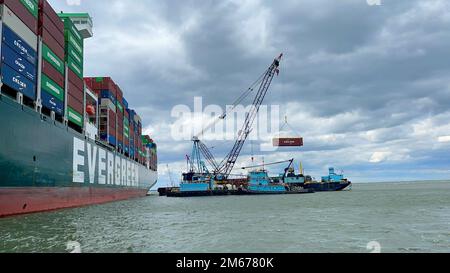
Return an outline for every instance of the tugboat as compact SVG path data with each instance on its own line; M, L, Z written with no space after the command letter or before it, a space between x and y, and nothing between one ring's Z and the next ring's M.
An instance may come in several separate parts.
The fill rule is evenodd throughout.
M245 194L300 194L312 193L316 192L312 189L308 189L297 183L284 183L283 179L286 174L283 174L282 178L278 177L273 178L269 177L266 170L260 170L256 171L251 171L249 174L249 181L248 188L242 193Z
M309 181L305 183L305 188L313 189L317 192L330 191L341 191L351 187L352 186L352 182L345 178L343 174L339 175L335 173L335 169L333 167L329 168L329 175L327 176L323 176L320 182L313 181Z
M212 196L219 196L230 195L232 194L231 185L218 185L215 180L213 175L208 173L201 173L189 172L183 174L183 179L180 184L180 187L176 187L172 188L166 192L166 197L189 197Z
M301 166L300 169L301 169L300 174L295 174L294 169L289 167L288 174L284 178L284 183L285 183L302 187L306 189L310 189L316 192L335 191L341 191L348 188L352 186L352 182L345 178L343 174L339 175L335 173L335 169L333 167L329 168L329 172L328 176L323 176L320 182L313 180L311 176L307 175L307 176L304 175Z

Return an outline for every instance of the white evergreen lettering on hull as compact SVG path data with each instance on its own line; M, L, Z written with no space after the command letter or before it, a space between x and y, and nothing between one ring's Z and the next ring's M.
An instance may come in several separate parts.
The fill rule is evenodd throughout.
M81 183L107 185L112 185L130 187L139 187L139 165L135 163L87 141L74 137L73 146L73 183Z

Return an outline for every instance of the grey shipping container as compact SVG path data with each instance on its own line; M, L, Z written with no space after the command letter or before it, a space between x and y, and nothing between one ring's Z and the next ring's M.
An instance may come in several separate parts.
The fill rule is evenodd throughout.
M16 16L20 18L23 23L36 35L38 34L38 22L37 17L34 17L26 7L18 0L0 0L0 4L3 4L9 7L11 11L13 11Z
M8 26L19 36L32 48L36 51L37 51L37 35L28 28L17 15L12 12L7 6L3 5L2 18L3 22Z

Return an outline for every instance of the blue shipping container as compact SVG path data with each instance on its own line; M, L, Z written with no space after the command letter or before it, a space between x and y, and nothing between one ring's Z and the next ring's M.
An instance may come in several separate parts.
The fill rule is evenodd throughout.
M23 93L27 97L32 99L36 99L36 88L34 83L30 81L27 77L23 76L18 72L13 69L7 65L3 63L1 67L1 77L3 84L7 85L17 91Z
M102 133L101 135L100 133L100 139L107 142L112 145L115 146L116 144L116 138L114 136L108 135Z
M3 23L3 30L2 41L15 51L22 57L35 66L37 62L37 54L35 50L31 47L7 26Z
M127 108L126 111L128 112L129 116L129 120L132 121L134 120L135 111L131 109Z
M149 149L156 148L156 144L154 143L149 143L145 146L148 147Z
M116 146L116 138L113 136L109 135L108 138L108 143L114 146Z
M64 106L63 102L59 100L53 96L49 94L44 90L41 90L41 95L42 105L48 109L49 109L53 111L59 115L63 115L64 113Z
M5 63L24 76L25 76L30 80L36 83L36 74L37 76L36 66L30 63L23 58L6 44L2 42L1 51L2 51L1 56L2 62Z
M125 109L128 109L129 104L128 103L126 99L124 97L123 99L123 105Z
M114 95L111 91L107 90L101 90L101 98L103 98L110 99L114 104L115 105L117 104L116 99Z

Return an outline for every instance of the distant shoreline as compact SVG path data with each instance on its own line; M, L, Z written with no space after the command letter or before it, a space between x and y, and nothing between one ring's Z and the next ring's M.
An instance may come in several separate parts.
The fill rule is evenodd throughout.
M450 183L450 179L448 180L425 180L407 181L408 180L402 181L381 181L361 182L352 182L353 185L370 184L398 184L405 183L403 184L418 183ZM174 186L162 185L150 190L150 192L157 192L157 189L160 188L168 187L172 187Z
M402 183L423 183L427 182L438 183L445 183L450 182L450 180L422 180L410 181L406 180L404 181L380 181L362 182L351 182L354 184L364 184L381 183L389 184Z

